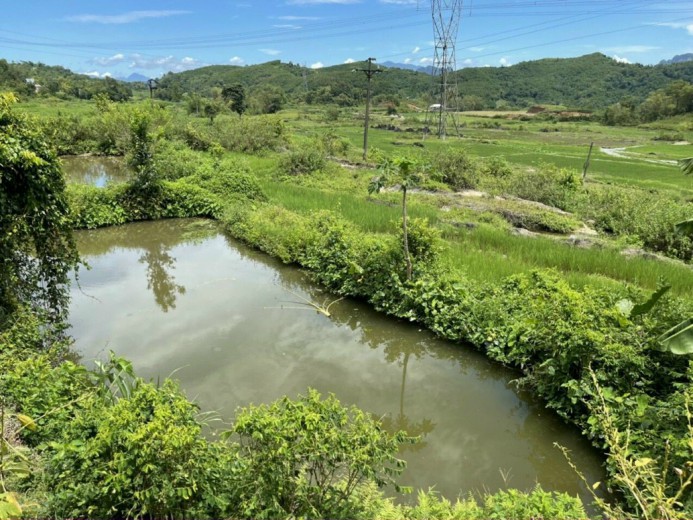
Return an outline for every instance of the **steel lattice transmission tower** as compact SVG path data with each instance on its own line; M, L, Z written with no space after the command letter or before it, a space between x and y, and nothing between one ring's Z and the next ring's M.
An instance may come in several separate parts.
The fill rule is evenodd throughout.
M456 68L455 47L463 4L463 0L431 0L432 13L435 43L435 51L433 64L436 87L438 118L437 133L439 138L445 139L447 133L448 119L450 119L458 131L454 113L457 109L457 84L454 74Z

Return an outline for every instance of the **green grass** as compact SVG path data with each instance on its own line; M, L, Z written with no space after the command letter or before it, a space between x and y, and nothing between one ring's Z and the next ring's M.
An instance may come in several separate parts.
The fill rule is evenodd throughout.
M335 212L356 225L365 231L379 233L392 232L396 229L401 218L401 196L397 193L368 197L365 190L360 194L356 194L341 192L330 192L311 187L298 186L275 181L263 181L263 188L271 201L293 211L304 213L327 209ZM436 209L413 200L408 206L408 213L411 218L425 218L434 223L438 221L438 213Z
M672 293L689 298L693 292L693 269L683 264L633 257L627 258L614 249L583 249L568 245L549 238L528 238L511 235L507 231L482 224L473 230L456 230L447 236L449 245L444 254L444 260L449 267L464 271L467 275L480 280L496 281L510 275L540 268L554 268L566 276L571 282L580 286L596 284L601 286L624 281L654 291L661 276L672 286Z
M27 101L21 101L17 106L18 110L34 116L47 117L55 117L59 115L84 116L93 114L96 111L94 101L82 100L62 100L55 98L32 98Z

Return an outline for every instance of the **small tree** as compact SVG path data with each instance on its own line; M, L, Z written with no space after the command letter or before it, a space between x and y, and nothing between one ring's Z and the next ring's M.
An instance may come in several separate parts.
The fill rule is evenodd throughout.
M213 124L215 118L223 111L225 107L222 101L218 99L209 99L205 101L203 111L206 117L210 118L210 124Z
M403 250L406 266L407 281L412 279L412 264L410 255L407 225L407 189L417 186L421 181L423 173L422 165L410 158L402 157L394 157L396 158L383 160L378 167L380 174L371 180L368 189L369 194L380 192L384 187L389 186L398 185L402 193L402 220L403 242Z
M225 87L222 91L222 97L229 105L232 111L236 112L241 117L247 108L246 94L244 87L240 84L236 84L229 87Z
M138 110L133 113L130 123L130 143L127 158L127 163L134 175L131 186L139 195L146 197L151 197L157 194L161 187L161 180L156 168L154 161L153 140L149 132L150 121L147 114Z
M310 389L307 396L299 396L298 400L293 401L285 397L270 405L252 406L241 410L237 415L233 430L229 433L240 437L239 464L237 474L242 517L288 518L355 518L362 505L352 497L360 484L372 482L379 486L394 484L394 478L405 468L405 462L395 457L401 444L413 441L403 431L392 435L384 431L378 422L356 407L346 408L332 395L323 400L317 391Z

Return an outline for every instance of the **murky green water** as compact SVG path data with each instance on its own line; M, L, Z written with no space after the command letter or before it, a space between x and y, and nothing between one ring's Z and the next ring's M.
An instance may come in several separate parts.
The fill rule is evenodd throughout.
M61 159L66 177L69 182L93 185L99 187L103 187L109 182L115 183L124 182L129 179L129 174L122 158L114 157L88 156L63 156Z
M112 350L132 360L141 375L154 379L172 374L204 410L218 410L229 419L237 406L274 400L285 394L295 396L311 386L324 393L333 391L343 403L356 405L383 418L386 423L424 436L424 442L403 454L410 464L400 483L421 488L433 487L452 499L461 491L494 490L510 486L526 489L539 482L546 488L588 496L554 444L558 442L570 449L576 462L590 480L601 480L600 458L579 435L527 395L519 392L509 383L517 374L491 363L472 349L439 340L414 326L381 316L359 302L344 300L332 305L330 319L296 302L307 300L322 304L335 299L310 283L306 275L222 236L210 222L177 220L134 224L76 234L80 250L93 269L80 273L80 288L74 288L71 310L72 331L85 363Z

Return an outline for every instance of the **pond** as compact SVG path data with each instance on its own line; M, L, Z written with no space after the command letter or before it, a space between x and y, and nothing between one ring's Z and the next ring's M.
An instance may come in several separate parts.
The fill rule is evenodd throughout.
M588 500L588 494L553 443L557 442L570 449L574 460L590 481L602 480L601 458L579 434L510 382L519 374L494 364L468 346L441 341L417 326L383 316L361 302L345 299L330 305L330 318L303 304L308 301L325 306L337 299L312 283L305 272L282 264L223 235L212 222L201 220L171 220L141 223L77 233L78 247L92 270L82 270L72 292L71 321L77 349L86 365L113 350L133 361L139 375L156 380L173 374L189 397L206 410L217 410L228 420L238 406L270 402L286 394L292 398L312 387L324 394L332 392L345 404L353 404L383 419L388 428L404 428L424 440L402 453L409 464L399 483L425 489L432 487L453 500L460 492L493 491L510 487L529 489L538 481L545 489L566 491Z
M125 164L121 157L98 156L63 156L61 159L66 178L68 182L93 185L99 187L103 187L108 183L119 183L126 182L129 178L129 173Z

